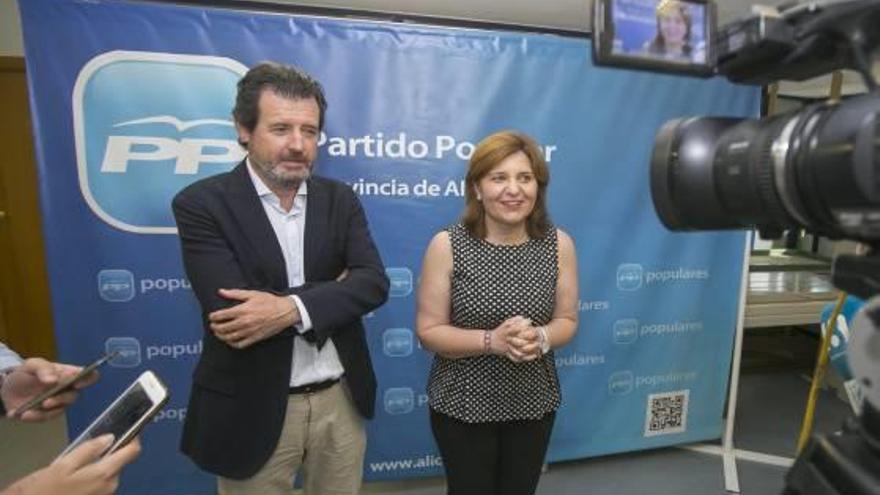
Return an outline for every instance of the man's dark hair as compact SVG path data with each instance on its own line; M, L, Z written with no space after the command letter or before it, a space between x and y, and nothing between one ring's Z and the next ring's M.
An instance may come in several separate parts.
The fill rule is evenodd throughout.
M291 99L304 99L315 98L319 108L319 130L323 129L324 120L327 104L322 87L318 81L299 68L272 62L264 62L250 69L244 77L237 84L238 90L235 106L232 113L236 123L242 126L249 131L253 131L259 119L259 99L264 89L269 89L278 96Z

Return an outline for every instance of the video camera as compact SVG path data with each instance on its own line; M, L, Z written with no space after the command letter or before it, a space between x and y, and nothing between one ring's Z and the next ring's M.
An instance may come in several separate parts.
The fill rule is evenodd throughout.
M863 389L865 399L859 419L848 421L841 432L814 437L787 475L786 494L880 494L880 92L871 71L871 59L880 44L880 0L842 0L793 4L781 9L765 8L750 17L718 28L713 0L594 0L593 13L593 56L596 64L703 77L721 75L736 83L764 85L780 80L804 80L836 70L851 69L861 74L869 93L837 102L816 103L794 112L758 119L695 117L676 119L664 124L655 137L650 170L652 199L660 220L669 230L680 231L757 228L763 237L778 237L785 230L799 228L834 239L850 239L865 243L869 249L865 256L839 256L833 261L832 282L841 289L869 301L856 317L849 353L850 364Z

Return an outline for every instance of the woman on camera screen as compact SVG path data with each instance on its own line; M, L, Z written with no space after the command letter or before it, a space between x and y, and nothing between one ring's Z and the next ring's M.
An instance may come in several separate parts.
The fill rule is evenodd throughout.
M669 59L687 62L692 61L701 62L704 60L698 60L699 55L694 48L692 38L692 17L689 6L684 2L673 0L661 0L656 7L656 35L644 46L643 51L649 54L656 55Z

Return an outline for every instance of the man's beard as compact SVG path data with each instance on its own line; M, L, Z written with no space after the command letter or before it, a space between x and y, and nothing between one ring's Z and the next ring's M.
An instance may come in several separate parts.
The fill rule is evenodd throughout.
M278 188L287 190L296 189L303 182L309 179L311 174L311 167L313 163L303 169L302 172L284 173L280 171L281 168L279 164L260 163L256 161L257 168L263 172L263 177L274 186Z
M285 189L289 189L298 187L303 182L310 178L310 168L305 168L302 173L283 174L279 172L279 168L277 165L265 171L269 181L278 186Z

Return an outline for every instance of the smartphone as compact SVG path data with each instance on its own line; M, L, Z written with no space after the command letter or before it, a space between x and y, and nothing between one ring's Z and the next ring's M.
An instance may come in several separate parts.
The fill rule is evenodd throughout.
M20 417L27 411L39 406L44 401L49 398L72 389L79 382L85 379L100 366L112 359L118 355L118 350L103 356L87 366L83 368L76 374L59 381L57 384L45 390L17 408L12 413L13 417Z
M134 438L154 415L159 412L169 399L169 393L167 388L153 372L148 370L143 373L102 412L58 457L64 456L86 441L111 432L114 436L114 440L110 447L101 455L103 457L121 448Z

